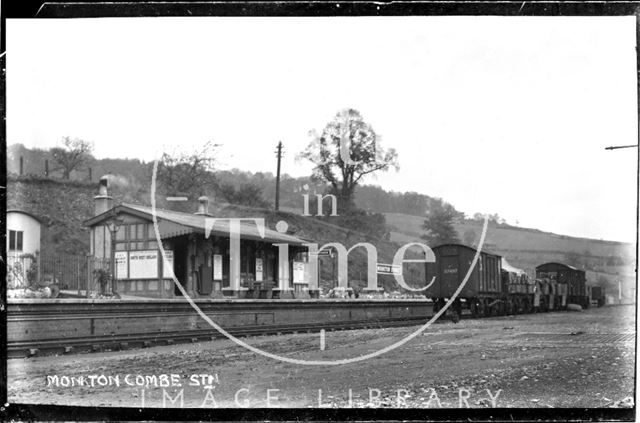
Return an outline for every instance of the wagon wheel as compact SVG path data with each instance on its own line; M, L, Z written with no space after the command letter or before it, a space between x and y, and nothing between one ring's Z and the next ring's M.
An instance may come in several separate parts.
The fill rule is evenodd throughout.
M484 300L480 300L478 303L478 309L477 307L478 315L478 316L485 317L486 315L486 305Z
M490 316L493 317L497 316L499 313L499 303L496 303L489 307L488 306Z
M473 300L470 305L471 316L476 319L479 315L479 309L477 300Z
M483 315L486 317L490 317L492 314L492 307L489 306L489 300L485 299L484 301L483 299L484 311Z
M440 309L440 304L438 300L439 299L435 299L434 303L433 304L433 314L435 315Z
M454 322L456 323L461 319L462 311L462 304L459 298L454 303L452 309L455 316L454 318Z

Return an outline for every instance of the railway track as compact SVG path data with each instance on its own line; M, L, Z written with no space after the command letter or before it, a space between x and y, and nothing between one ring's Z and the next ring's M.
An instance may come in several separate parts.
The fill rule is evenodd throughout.
M73 338L68 338L61 340L49 340L14 342L9 341L7 347L7 358L21 358L37 356L120 350L184 343L209 341L225 337L214 328L202 329L153 333L122 334L111 336L92 336ZM242 337L298 333L313 333L324 329L326 331L398 327L425 324L425 317L419 318L405 318L391 319L374 322L370 321L358 321L331 323L277 325L241 327L224 329L235 337Z
M15 358L128 349L193 342L209 341L224 337L196 314L188 303L174 300L130 301L23 301L9 302L7 312L7 358ZM433 314L432 302L415 300L297 301L278 300L274 301L217 301L198 301L201 310L233 336L241 337L340 330L410 326L424 324ZM464 309L461 319L473 318ZM441 320L450 321L451 315L441 316Z

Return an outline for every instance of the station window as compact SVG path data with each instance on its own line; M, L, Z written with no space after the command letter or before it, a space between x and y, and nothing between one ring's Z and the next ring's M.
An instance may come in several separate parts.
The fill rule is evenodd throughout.
M303 262L308 263L309 261L308 256L308 252L304 251L300 252L297 252L294 257L294 261Z
M255 249L253 245L249 243L243 243L241 246L241 274L247 278L252 278L254 271L253 266L255 258Z
M12 251L22 251L23 249L23 231L19 231L11 230L9 232L9 250Z
M116 230L116 241L122 241L126 240L126 231L127 227L125 226L118 226Z
M121 246L116 245L116 250L134 250L157 249L158 247L155 241L155 235L153 225L144 223L137 223L135 224L122 225L118 228L116 234L116 239Z
M147 238L147 232L145 231L146 227L146 225L144 224L138 224L137 227L137 239L141 240Z

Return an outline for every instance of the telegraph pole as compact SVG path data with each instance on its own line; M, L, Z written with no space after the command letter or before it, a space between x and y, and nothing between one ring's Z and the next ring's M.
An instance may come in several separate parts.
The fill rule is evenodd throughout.
M281 141L278 142L276 154L277 154L277 166L276 185L275 210L278 211L279 209L279 199L280 177L281 162L282 154L282 148L283 146Z

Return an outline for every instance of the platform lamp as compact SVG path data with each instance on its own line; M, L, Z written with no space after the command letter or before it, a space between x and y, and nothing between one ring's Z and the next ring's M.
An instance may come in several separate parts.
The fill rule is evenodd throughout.
M117 284L115 270L116 272L115 253L115 248L116 234L118 227L124 223L123 219L116 217L114 210L113 216L106 221L106 226L110 233L110 269L112 285L112 294L115 296L117 293Z

